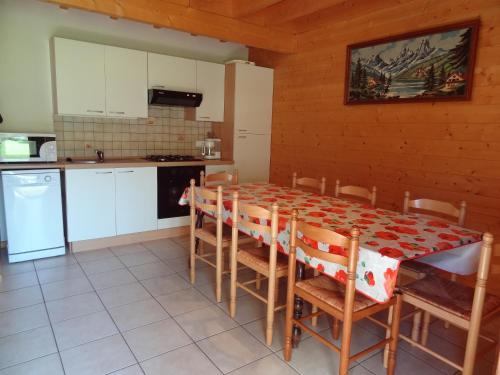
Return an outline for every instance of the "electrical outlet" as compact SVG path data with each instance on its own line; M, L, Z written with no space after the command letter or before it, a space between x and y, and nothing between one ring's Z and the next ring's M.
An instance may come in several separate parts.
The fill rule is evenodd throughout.
M156 118L154 117L148 117L146 121L146 124L149 125L155 125L156 123Z

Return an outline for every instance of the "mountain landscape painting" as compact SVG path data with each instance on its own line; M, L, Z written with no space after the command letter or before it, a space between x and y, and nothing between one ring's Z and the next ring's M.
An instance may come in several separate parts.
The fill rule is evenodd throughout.
M348 46L347 53L345 104L384 103L418 101L457 100L466 100L470 98L478 25L478 20L464 23L373 41Z

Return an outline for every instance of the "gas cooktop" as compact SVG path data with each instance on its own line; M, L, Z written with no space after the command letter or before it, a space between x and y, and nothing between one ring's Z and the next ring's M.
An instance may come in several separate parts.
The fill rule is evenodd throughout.
M157 162L167 162L186 161L202 161L202 159L196 157L191 155L180 155L169 154L165 155L148 155L144 158L147 160Z

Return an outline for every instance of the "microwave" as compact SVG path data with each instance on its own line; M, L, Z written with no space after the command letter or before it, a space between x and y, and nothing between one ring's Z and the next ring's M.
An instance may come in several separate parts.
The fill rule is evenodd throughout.
M56 138L55 134L16 133L0 133L0 162L4 163L13 162L57 162L57 155Z

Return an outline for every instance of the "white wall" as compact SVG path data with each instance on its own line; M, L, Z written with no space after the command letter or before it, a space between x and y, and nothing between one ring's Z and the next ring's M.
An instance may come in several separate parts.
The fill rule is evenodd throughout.
M223 62L233 59L248 59L248 49L242 45L228 42L224 43L212 38L191 35L187 33L164 29L155 29L149 25L123 20L113 20L106 16L71 9L63 10L56 6L32 0L0 0L0 112L5 120L0 126L0 132L10 131L23 132L53 132L53 111L49 43L50 37L57 36L124 47L216 62Z

